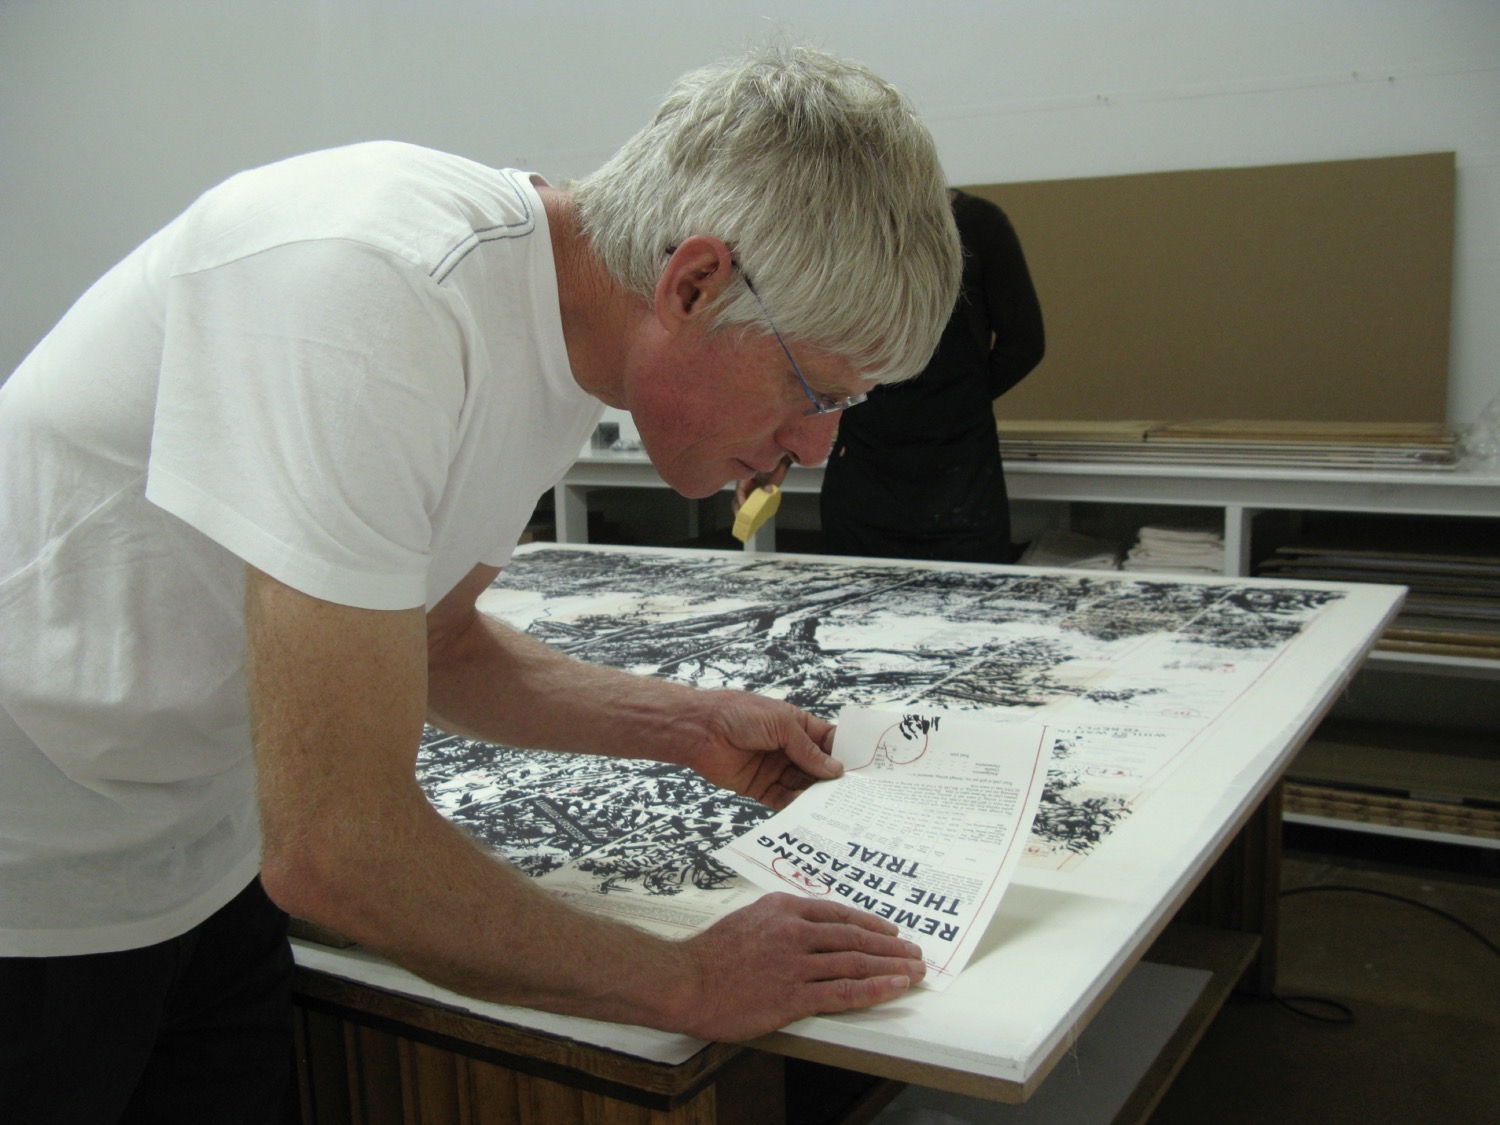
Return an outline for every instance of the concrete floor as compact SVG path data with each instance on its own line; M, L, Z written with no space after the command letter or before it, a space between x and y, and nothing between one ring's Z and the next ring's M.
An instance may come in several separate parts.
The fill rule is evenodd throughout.
M1354 1019L1343 1025L1300 1018L1272 1001L1234 1001L1223 1010L1151 1119L1153 1125L1251 1125L1255 1123L1450 1123L1456 1125L1500 1120L1500 957L1463 929L1421 908L1361 893L1322 891L1284 897L1279 993L1332 999L1350 1008ZM1500 853L1486 849L1433 847L1351 833L1292 829L1288 833L1283 886L1348 885L1398 895L1446 911L1500 943Z

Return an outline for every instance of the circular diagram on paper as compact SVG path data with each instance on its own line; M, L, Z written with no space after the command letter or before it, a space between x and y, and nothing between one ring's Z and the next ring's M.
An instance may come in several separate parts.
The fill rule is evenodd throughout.
M909 765L920 759L928 749L929 732L926 724L914 724L904 720L887 729L877 741L877 752L894 765Z

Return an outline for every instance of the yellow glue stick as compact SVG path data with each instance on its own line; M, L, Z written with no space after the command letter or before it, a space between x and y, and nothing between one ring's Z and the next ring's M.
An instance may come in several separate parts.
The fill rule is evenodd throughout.
M777 487L772 485L769 489L759 488L754 490L740 507L733 524L732 533L740 542L746 542L770 519L775 515L781 501L781 490Z

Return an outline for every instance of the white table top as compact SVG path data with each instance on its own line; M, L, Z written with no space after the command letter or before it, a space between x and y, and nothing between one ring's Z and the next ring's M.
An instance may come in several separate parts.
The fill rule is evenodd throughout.
M982 1092L985 1082L1028 1084L1078 1034L1266 793L1366 653L1400 602L1400 588L1232 579L1168 579L1096 574L1089 581L1177 588L1192 585L1221 587L1230 596L1257 591L1330 591L1336 594L1218 713L1209 716L1180 763L1085 861L1069 870L1021 867L983 941L962 975L944 992L917 990L899 1001L870 1010L804 1020L762 1041L771 1050L835 1061L845 1052L848 1066L882 1072L869 1061L887 1059L907 1077L915 1066L925 1085L954 1088L953 1074L967 1075L966 1092ZM433 987L366 954L298 945L299 964L490 1017L670 1064L688 1058L703 1045L687 1037L476 1002ZM626 566L632 556L669 556L686 566L715 557L746 567L809 564L858 567L866 577L882 567L906 573L928 569L905 564L706 552L539 545L518 551L517 561L595 551ZM1079 572L1005 570L1007 577L1039 583L1080 581ZM958 564L938 569L994 575L999 571Z

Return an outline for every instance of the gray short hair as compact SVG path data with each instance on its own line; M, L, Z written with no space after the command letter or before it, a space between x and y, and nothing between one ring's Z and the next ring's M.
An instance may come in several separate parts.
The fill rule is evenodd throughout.
M731 62L694 71L679 79L652 120L594 174L571 185L583 229L611 276L629 291L650 299L667 259L667 250L694 234L724 239L783 333L847 358L867 377L890 383L917 373L928 362L957 297L961 253L934 141L903 94L861 65L809 49L768 47ZM765 323L760 308L744 286L731 287L712 323L715 328Z

